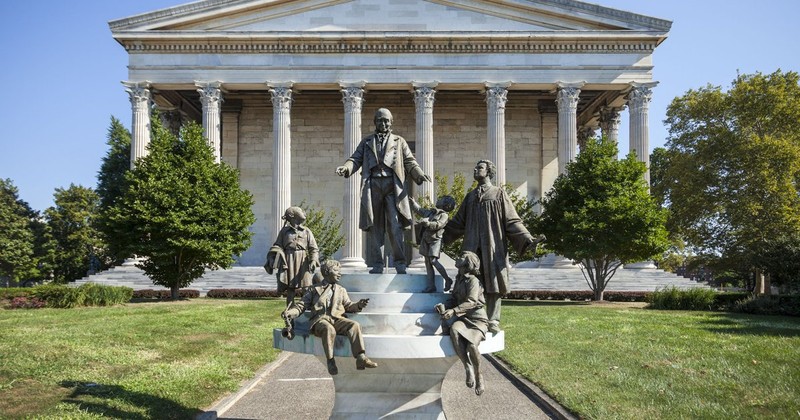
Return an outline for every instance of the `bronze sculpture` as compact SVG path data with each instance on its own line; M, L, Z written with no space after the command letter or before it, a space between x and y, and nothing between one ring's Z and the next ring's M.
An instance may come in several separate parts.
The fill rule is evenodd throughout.
M369 299L362 299L356 302L351 301L345 288L338 284L341 274L339 261L327 260L321 264L321 270L324 280L319 284L308 288L303 297L281 313L282 318L289 320L295 319L307 309L311 312L309 327L310 332L321 339L323 348L327 361L327 368L330 375L338 375L338 370L334 357L334 341L337 334L347 336L350 342L352 355L356 358L356 369L361 370L379 366L367 357L361 330L359 323L345 317L346 312L359 312L367 306Z
M419 253L424 259L426 268L427 280L427 286L423 293L431 293L436 291L434 280L435 278L434 268L441 274L445 281L445 283L443 291L448 291L453 282L442 265L439 261L442 245L442 238L445 226L449 219L449 212L453 210L455 206L455 199L451 196L446 195L438 199L435 208L430 209L422 208L412 197L410 200L413 211L425 219L417 222L417 225L423 227L417 238L419 246Z
M278 293L286 293L286 300L287 306L292 303L296 294L302 294L306 288L312 286L314 273L319 266L319 250L312 231L302 224L307 218L301 207L292 206L287 208L283 217L285 222L274 243L268 252L265 268L268 274L276 273L277 277Z
M406 262L403 243L403 230L411 226L412 216L404 183L407 174L418 185L430 180L417 163L405 139L391 132L393 118L389 109L381 108L376 111L374 120L376 129L374 133L364 138L343 165L336 168L336 174L347 178L360 169L362 170L361 210L359 228L371 233L373 250L377 260L369 263L372 268L369 273L382 273L384 268L383 256L384 238L388 234L392 249L396 272L400 274L406 274Z
M479 185L466 195L456 214L445 227L444 242L449 243L461 236L464 238L461 251L472 251L479 257L481 265L481 279L486 301L486 308L489 319L489 332L496 333L500 331L499 324L501 308L501 296L508 291L508 241L521 255L530 249L535 250L538 243L545 239L541 236L535 239L525 227L507 193L500 187L492 185L491 181L497 168L491 161L481 160L476 165L473 172L473 177Z
M485 389L480 369L480 361L481 357L478 346L485 338L488 327L488 321L482 287L477 277L480 273L480 262L477 255L465 250L455 263L458 271L451 299L445 304L437 304L435 308L441 315L443 322L443 329L446 333L449 324L449 333L453 346L465 369L466 375L466 387L473 388L477 395L481 395Z

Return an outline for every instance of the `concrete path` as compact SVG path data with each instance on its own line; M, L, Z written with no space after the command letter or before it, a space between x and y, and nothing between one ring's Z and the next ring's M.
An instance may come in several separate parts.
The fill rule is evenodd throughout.
M314 356L285 352L273 363L262 369L254 380L244 385L238 393L223 400L201 417L205 419L286 419L290 418L315 419L327 419L332 410L334 402L334 385L324 366ZM570 418L568 414L540 399L547 397L530 384L519 383L519 379L514 377L509 380L489 359L483 358L481 368L486 380L486 392L479 397L464 386L465 376L461 363L457 363L448 373L443 386L442 399L446 416L451 420L480 418L503 419L534 419ZM339 357L338 363L353 362Z

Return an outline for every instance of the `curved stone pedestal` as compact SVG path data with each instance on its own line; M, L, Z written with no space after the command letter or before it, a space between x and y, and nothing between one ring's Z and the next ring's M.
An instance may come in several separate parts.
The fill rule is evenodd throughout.
M439 316L432 311L435 304L447 300L450 295L443 293L419 293L425 286L425 275L376 275L353 274L343 276L341 283L347 289L352 301L367 297L371 300L364 312L347 316L361 324L368 357L380 365L376 368L358 371L346 337L336 336L335 353L339 374L333 376L335 388L335 403L331 419L445 419L441 398L442 384L447 372L458 360L449 336L441 335ZM296 336L292 341L282 337L279 328L273 331L274 347L282 350L316 355L324 365L325 359L320 340L308 333L307 315L296 319ZM478 349L483 353L491 353L504 349L504 331L494 335L489 333ZM440 278L437 289L442 290Z

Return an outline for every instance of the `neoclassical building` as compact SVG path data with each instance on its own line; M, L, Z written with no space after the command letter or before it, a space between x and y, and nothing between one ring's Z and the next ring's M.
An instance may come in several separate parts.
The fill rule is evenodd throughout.
M129 53L128 80L123 83L132 101L132 164L147 152L151 111L155 105L169 127L191 119L201 122L218 159L239 169L242 187L254 194L254 245L240 258L241 265L261 265L288 206L302 202L336 212L344 218L346 242L339 258L345 265L364 266L363 236L357 227L360 176L342 179L333 172L373 128L372 119L375 109L386 106L394 113L394 132L407 139L425 173L451 177L458 172L471 179L471 170L478 159L488 158L498 165L497 183L508 183L530 198L540 198L579 151L580 140L597 132L628 143L642 161L648 162L648 106L654 85L652 54L671 29L669 21L573 0L204 0L109 22L113 36ZM621 112L629 112L629 139L617 138ZM436 188L428 183L416 188L415 195L433 196Z

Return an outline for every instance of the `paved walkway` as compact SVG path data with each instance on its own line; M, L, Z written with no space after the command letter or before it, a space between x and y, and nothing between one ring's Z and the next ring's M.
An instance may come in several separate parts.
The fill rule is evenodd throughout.
M334 404L334 385L323 364L311 355L283 352L275 362L264 367L253 381L249 382L237 393L217 403L203 418L212 419L216 416L221 419L286 419L290 418L315 419L328 419ZM486 380L486 392L479 397L464 386L465 376L460 362L453 366L445 378L442 400L446 415L450 420L481 418L489 418L494 420L523 418L537 420L569 417L568 413L560 412L546 401L547 397L531 384L512 376L510 381L504 374L502 365L499 370L489 359L484 358L480 367ZM338 363L351 362L343 359Z

